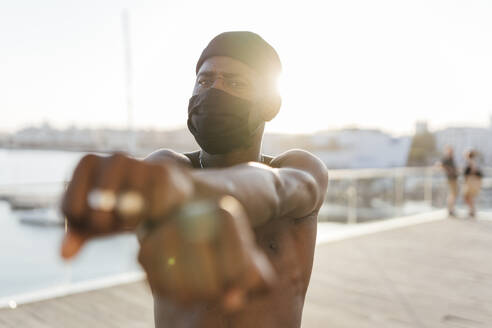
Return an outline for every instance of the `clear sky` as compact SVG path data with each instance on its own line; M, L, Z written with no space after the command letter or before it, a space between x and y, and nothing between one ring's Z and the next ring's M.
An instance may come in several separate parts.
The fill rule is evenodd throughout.
M427 120L433 129L451 125L485 126L492 111L492 0L395 0L269 1L261 0L235 1L219 0L197 1L36 0L0 1L0 130L10 131L46 120L60 127L71 125L124 127L127 121L125 102L125 79L121 14L123 8L130 8L134 71L135 126L140 127L169 128L185 125L187 105L194 82L194 67L199 54L213 36L225 30L250 30L260 34L277 49L285 69L282 77L283 105L280 115L266 128L271 131L306 132L349 126L379 128L395 134L411 133L416 120Z

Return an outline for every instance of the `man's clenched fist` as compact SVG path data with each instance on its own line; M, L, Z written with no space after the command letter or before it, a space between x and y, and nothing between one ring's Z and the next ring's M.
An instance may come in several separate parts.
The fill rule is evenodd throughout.
M172 163L160 164L149 163L133 159L121 154L116 154L109 157L103 157L95 155L87 155L80 161L75 170L62 200L62 212L67 217L69 230L62 246L62 255L67 258L73 256L80 248L85 240L90 237L122 231L134 230L142 220L160 220L190 197L193 192L193 185L187 172Z

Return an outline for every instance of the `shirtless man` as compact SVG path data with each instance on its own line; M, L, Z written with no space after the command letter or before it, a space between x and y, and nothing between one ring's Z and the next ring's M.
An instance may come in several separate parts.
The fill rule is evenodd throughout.
M201 148L198 152L182 154L167 149L157 150L142 162L119 154L104 158L89 154L79 163L64 196L62 208L69 221L69 230L62 246L62 255L66 258L73 257L88 238L123 231L136 230L140 241L139 260L146 273L153 294L156 327L266 327L300 327L303 305L311 274L315 244L318 212L324 200L328 179L326 167L319 159L305 151L291 150L274 158L261 154L261 143L265 122L274 118L279 110L281 101L274 85L281 68L280 61L274 49L259 36L250 32L226 32L215 37L204 50L197 64L195 85L188 109L188 126Z

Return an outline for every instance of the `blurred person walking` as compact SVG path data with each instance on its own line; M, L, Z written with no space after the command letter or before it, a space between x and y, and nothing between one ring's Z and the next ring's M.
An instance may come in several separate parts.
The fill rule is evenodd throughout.
M450 146L446 146L445 150L445 154L439 163L440 167L444 170L447 177L448 185L448 192L447 205L449 216L454 217L455 215L455 205L458 193L458 171L455 164L454 157L454 149Z
M464 199L469 209L469 215L471 218L475 217L475 200L479 193L481 188L482 178L482 172L478 166L476 158L477 154L474 150L470 150L465 154L466 162L466 166L464 172L465 179L464 192Z

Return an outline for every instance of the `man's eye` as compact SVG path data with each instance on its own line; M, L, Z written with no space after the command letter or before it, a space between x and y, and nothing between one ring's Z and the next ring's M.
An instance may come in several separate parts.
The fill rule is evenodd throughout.
M244 82L235 80L231 80L233 81L229 81L229 85L230 87L238 89L246 87L246 84Z
M202 79L204 80L199 80L198 84L199 83L202 86L207 87L211 85L212 85L212 81L207 79Z

